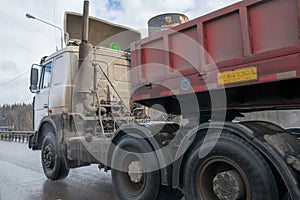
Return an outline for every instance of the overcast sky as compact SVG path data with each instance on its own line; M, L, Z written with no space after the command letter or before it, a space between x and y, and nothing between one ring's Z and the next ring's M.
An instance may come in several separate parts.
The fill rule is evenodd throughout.
M65 11L70 11L82 13L83 0L10 0L1 2L0 11L0 56L0 105L6 103L10 104L17 103L31 103L33 95L29 91L29 71L32 63L38 63L41 57L53 53L56 49L60 47L60 33L56 29L34 20L27 19L24 14L28 13L63 28L63 16ZM158 14L169 12L178 12L186 14L191 19L195 18L238 1L239 0L90 0L90 15L99 18L140 30L145 29L150 18Z

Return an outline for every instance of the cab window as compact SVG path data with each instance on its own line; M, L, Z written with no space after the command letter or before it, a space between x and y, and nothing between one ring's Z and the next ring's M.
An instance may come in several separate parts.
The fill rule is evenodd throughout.
M42 73L41 85L41 89L48 88L50 87L51 83L51 72L52 68L51 67L51 63L47 63L47 64L43 66Z

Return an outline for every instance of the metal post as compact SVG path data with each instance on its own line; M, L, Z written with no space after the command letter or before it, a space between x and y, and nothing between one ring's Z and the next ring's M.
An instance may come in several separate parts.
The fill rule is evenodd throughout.
M93 47L92 45L88 43L89 24L89 1L85 0L84 3L83 15L82 22L82 39L81 43L79 47L79 67L82 65L83 61L87 58Z
M85 0L84 3L83 15L82 26L82 43L87 43L88 41L88 36L89 20L89 1Z

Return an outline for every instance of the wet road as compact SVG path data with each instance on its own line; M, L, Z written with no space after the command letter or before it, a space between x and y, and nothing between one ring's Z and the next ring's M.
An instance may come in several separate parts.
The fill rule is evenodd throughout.
M27 148L27 144L12 142L0 141L0 200L79 200L113 200L117 199L112 187L110 173L100 172L99 171L96 165L71 170L69 175L66 179L54 182L47 180L43 173L40 160L40 151L33 152Z

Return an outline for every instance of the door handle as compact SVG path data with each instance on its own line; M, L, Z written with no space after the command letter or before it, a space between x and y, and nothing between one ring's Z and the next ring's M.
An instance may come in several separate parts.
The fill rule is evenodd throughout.
M44 104L43 108L48 108L48 104Z

